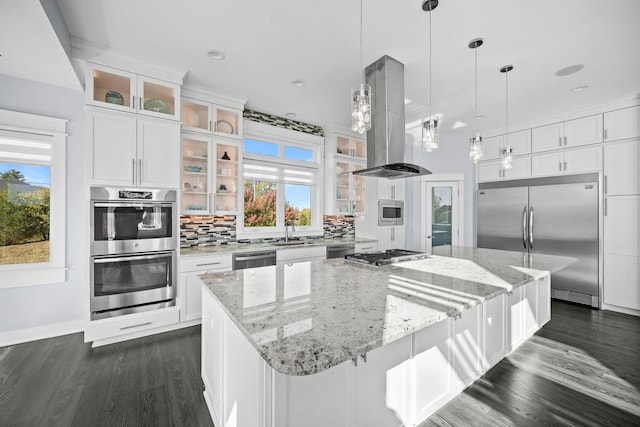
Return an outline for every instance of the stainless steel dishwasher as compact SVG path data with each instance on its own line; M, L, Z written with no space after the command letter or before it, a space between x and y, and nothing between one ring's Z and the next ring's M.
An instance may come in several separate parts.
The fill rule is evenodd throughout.
M239 253L234 253L232 256L232 269L235 270L272 265L276 265L276 250L270 250L268 251L263 251Z
M337 258L343 258L347 255L354 254L355 250L355 244L342 244L338 245L326 245L326 259Z

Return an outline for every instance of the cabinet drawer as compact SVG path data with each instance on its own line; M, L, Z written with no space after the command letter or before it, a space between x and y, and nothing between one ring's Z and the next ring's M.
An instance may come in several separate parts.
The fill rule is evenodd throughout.
M178 307L170 307L168 308L155 310L147 312L125 315L112 318L94 321L90 322L85 329L85 342L89 342L128 334L174 324L179 322L179 311Z
M314 246L312 247L297 247L285 249L278 249L276 253L276 258L277 262L288 262L305 261L325 259L326 257L326 246Z
M180 259L179 265L181 273L186 272L195 271L218 270L231 270L232 266L232 259L231 254L227 254L223 255L213 255L200 257L189 257Z
M368 242L364 243L356 243L354 249L355 253L368 252L378 251L377 250L377 242Z

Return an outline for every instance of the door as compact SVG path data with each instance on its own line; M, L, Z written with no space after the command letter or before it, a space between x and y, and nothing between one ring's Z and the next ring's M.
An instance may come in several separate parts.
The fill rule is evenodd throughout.
M163 122L147 120L138 120L138 140L137 144L138 164L138 182L139 186L165 188L178 188L180 181L179 171L180 163L180 125L176 123Z
M136 185L136 119L122 115L93 112L89 112L88 130L91 152L90 183L121 186Z
M527 246L525 239L525 229L528 201L528 187L513 187L511 188L479 189L477 199L477 247L517 251L527 251Z
M579 262L553 275L551 282L553 289L569 291L598 297L598 256L599 252L598 235L598 182L590 183L580 183L534 186L530 187L530 226L533 237L530 247L531 252L554 255L577 257Z
M433 246L459 246L459 188L457 182L429 182L426 186L426 223L425 227L426 231L424 250L431 254Z

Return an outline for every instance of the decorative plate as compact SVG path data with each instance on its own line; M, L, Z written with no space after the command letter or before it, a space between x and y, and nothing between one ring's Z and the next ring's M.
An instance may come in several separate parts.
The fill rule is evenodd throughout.
M234 129L233 125L229 122L225 120L218 120L216 123L216 131L219 132L231 134L234 134Z
M157 112L168 114L170 113L170 109L168 104L162 100L153 98L145 101L144 105L144 109L148 111L152 111Z

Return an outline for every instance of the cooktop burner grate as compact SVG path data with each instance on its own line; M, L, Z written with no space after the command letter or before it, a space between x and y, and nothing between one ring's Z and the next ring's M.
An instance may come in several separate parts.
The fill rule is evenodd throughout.
M349 261L372 265L382 265L405 261L428 258L427 254L415 251L411 251L402 249L392 249L384 251L376 252L360 253L344 256Z

